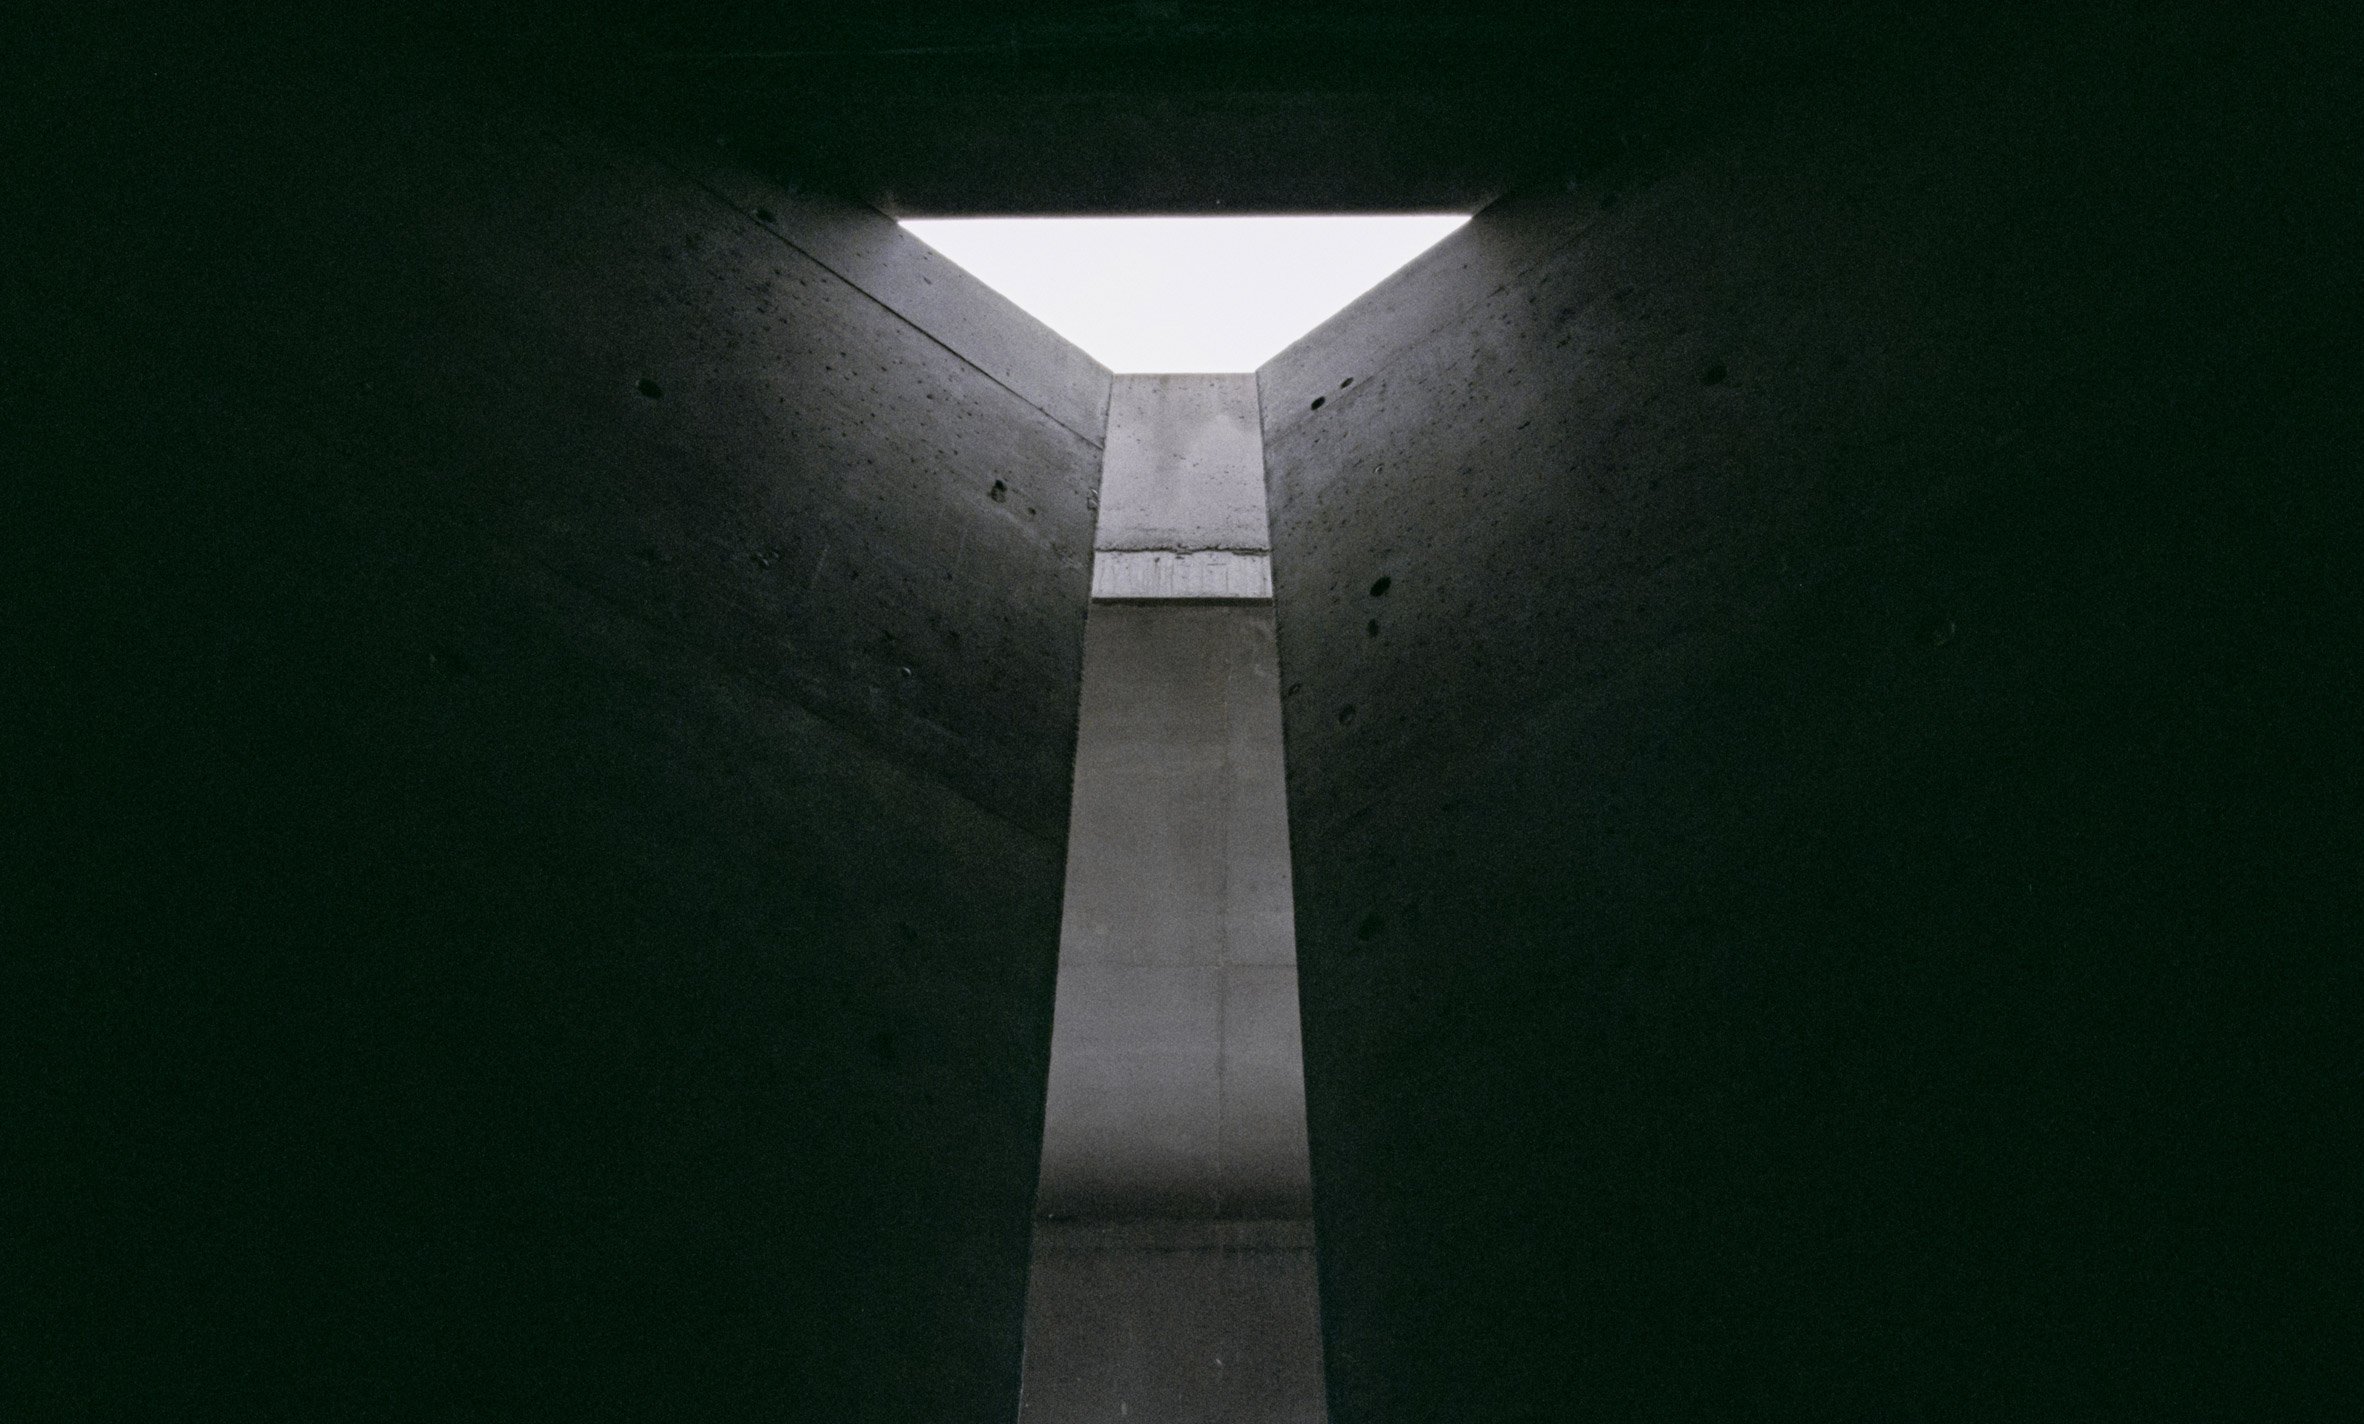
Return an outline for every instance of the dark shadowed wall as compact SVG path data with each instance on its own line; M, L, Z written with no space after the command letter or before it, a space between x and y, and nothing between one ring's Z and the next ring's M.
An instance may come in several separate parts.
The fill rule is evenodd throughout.
M2359 648L2348 360L2354 172L2331 115L2353 48L2193 25L2187 15L1939 43L1801 80L1784 98L1723 102L1568 183L1523 191L1262 371L1327 1358L1336 1420L2327 1417L2350 1395L2355 1326L2353 1127Z
M141 62L106 66L25 132L46 208L17 258L16 312L39 350L18 378L7 579L9 1212L0 1412L11 1418L1013 1419L1106 374L876 217L675 162L560 115L432 82Z

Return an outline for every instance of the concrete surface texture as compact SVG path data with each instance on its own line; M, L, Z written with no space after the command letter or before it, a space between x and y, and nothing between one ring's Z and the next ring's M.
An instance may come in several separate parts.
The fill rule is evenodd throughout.
M1309 1209L1279 715L1269 608L1180 602L1150 606L1095 604L1090 614L1038 1211L1049 1217L1301 1216Z
M0 1413L12 1418L1011 1419L1015 1413L1104 393L1038 326L993 295L934 273L924 310L879 275L928 264L925 251L876 214L806 236L790 201L747 179L737 209L658 154L566 117L452 86L341 75L317 88L132 66L76 130L110 180L58 192L21 266L38 308L79 314L45 368L32 471L57 473L12 527L11 687L44 689L17 724L7 907L12 1222L0 1333ZM995 332L1010 369L984 370L976 333Z
M1127 375L1112 377L1092 596L1101 600L1210 599L1261 602L1271 596L1260 411L1255 380L1251 375Z
M1270 605L1231 588L1177 590L1169 584L1151 596L1130 585L1128 602L1095 601L1089 615L1028 1324L1022 1419L1028 1424L1074 1424L1107 1418L1305 1424L1326 1419L1305 1124L1279 697ZM1261 549L1265 541L1260 441L1252 377L1116 377L1098 541L1103 559L1132 549L1148 526L1166 546Z
M1223 1221L1200 1219L1124 1223L1038 1222L1029 1291L1026 1378L1021 1424L1077 1424L1110 1419L1158 1424L1323 1424L1325 1418L1311 1221Z
M1303 1095L1278 707L1269 606L1178 602L1094 606L1089 621L1069 869L1026 1336L1023 1424L1072 1424L1103 1419L1315 1424L1326 1417Z
M1222 550L1175 553L1156 550L1102 551L1095 554L1092 590L1095 599L1121 601L1180 599L1217 599L1268 603L1271 593L1269 556L1261 553L1243 554Z
M1269 548L1257 386L1253 375L1121 375L1111 378L1102 501L1094 548L1106 551L1154 550L1180 552L1211 550L1253 553Z
M2337 1065L2354 1064L2357 582L2337 467L2352 457L2358 406L2324 360L2357 274L2318 244L2340 199L2321 142L2333 76L2284 37L2175 24L2133 34L2080 21L1975 47L1934 46L1884 70L1855 67L1505 203L1262 371L1327 1364L1338 1420L2333 1417L2353 1410L2349 1173L2326 1155L2353 1122Z

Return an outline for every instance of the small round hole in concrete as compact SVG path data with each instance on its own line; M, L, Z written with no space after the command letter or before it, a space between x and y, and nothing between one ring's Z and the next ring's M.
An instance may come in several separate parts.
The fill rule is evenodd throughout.
M1716 385L1725 381L1728 374L1726 367L1722 362L1715 362L1707 366L1701 373L1699 379L1702 385Z
M1375 638L1379 635L1380 625L1376 619L1367 621L1366 630L1367 636Z
M1365 914L1356 926L1355 936L1358 941L1367 943L1375 939L1385 932L1386 920L1382 913L1375 910Z
M1339 725L1344 726L1349 725L1354 721L1356 714L1356 708L1354 704L1345 704L1336 715L1336 719Z
M1356 377L1350 376L1340 382L1340 390L1351 387Z
M655 381L644 378L638 382L637 388L640 395L650 399L658 399L663 395L662 389Z
M1369 591L1371 597L1385 597L1391 588L1391 577L1383 575L1373 582Z
M770 223L776 220L772 211L767 208L760 207L755 210L755 215L760 222Z
M1309 409L1318 410L1326 403L1326 397L1316 397L1310 404Z
M997 479L992 485L989 491L989 496L993 501L998 503L1006 501L1007 493L1006 483Z

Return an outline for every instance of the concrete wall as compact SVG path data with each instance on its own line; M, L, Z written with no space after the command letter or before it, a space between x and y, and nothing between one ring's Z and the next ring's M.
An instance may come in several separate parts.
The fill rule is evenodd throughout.
M1027 1321L1023 1424L1080 1424L1104 1419L1319 1424L1325 1417L1278 710L1269 606L1178 601L1093 605L1088 631L1073 827Z
M1125 375L1112 382L1093 591L1096 600L1223 598L1269 601L1271 594L1260 413L1254 376L1243 374Z
M1250 375L1123 376L1112 385L1097 546L1096 598L1088 621L1065 903L1026 1336L1023 1424L1076 1424L1107 1419L1315 1424L1325 1419L1277 673L1270 603L1230 587L1183 595L1120 577L1123 602L1104 597L1111 569L1150 554L1220 550L1263 571L1266 525L1256 384Z
M8 863L8 1282L0 1335L0 1413L12 1418L1012 1419L1048 1041L1105 375L878 219L678 163L566 118L436 82L229 68L215 85L167 62L119 66L28 133L44 218L16 258L22 329L46 334L11 432Z
M1143 1217L1302 1218L1310 1211L1279 715L1269 607L1184 601L1161 604L1095 604L1090 617L1039 1210L1047 1218L1129 1219Z
M1309 1219L1291 1219L1038 1222L1029 1291L1025 1394L1020 1424L1086 1424L1111 1418L1154 1424L1323 1424L1325 1413L1313 1231Z
M1771 98L1715 103L1580 180L1526 190L1262 371L1331 1412L1339 1420L2319 1417L2353 1405L2353 1177L2334 1149L2352 1122L2359 583L2346 485L2357 411L2334 352L2356 272L2325 245L2355 187L2328 144L2342 48L2203 29L2187 17L2137 31L2069 25L1866 61Z
M1096 549L1114 552L1149 550L1263 552L1269 547L1257 388L1248 374L1127 375L1111 382L1102 508L1095 536Z

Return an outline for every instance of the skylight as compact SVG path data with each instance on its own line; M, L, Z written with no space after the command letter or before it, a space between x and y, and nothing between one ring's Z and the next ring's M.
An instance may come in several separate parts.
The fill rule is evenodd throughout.
M906 220L907 229L1117 373L1242 373L1251 372L1466 221L1461 214L1124 218L1005 218Z

